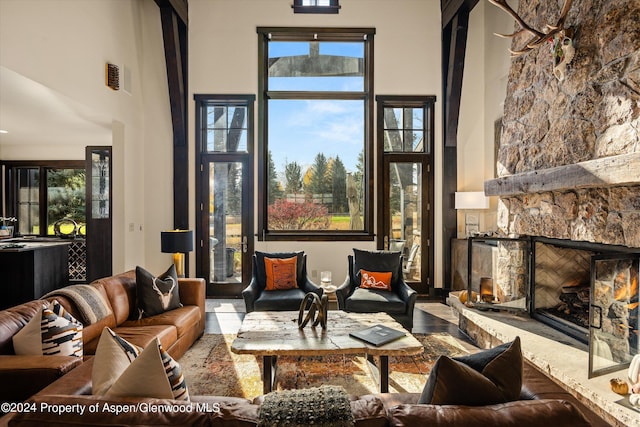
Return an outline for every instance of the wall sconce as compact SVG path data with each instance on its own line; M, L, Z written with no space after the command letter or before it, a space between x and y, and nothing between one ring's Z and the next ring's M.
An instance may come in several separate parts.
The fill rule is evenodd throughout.
M455 192L455 210L470 210L489 209L489 198L485 195L483 191L478 192ZM477 214L469 213L465 212L465 236L469 237L474 233L479 233L479 219Z
M163 232L161 232L161 252L166 253L173 253L173 259L176 270L177 277L185 277L185 254L192 251L194 247L193 240L193 230L178 230L180 229Z

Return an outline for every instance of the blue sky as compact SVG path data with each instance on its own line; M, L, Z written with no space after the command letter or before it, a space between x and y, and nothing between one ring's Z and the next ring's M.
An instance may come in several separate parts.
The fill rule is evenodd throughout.
M364 109L362 100L269 100L269 146L279 177L282 182L285 162L297 162L302 166L303 174L312 163L317 153L322 152L327 158L339 156L349 172L355 172L358 156L364 147ZM363 77L269 77L269 90L287 91L296 90L321 90L359 92L363 91ZM271 42L269 46L269 56L273 58L286 56L309 55L309 42ZM329 55L363 57L363 43L338 43L320 42L320 55Z

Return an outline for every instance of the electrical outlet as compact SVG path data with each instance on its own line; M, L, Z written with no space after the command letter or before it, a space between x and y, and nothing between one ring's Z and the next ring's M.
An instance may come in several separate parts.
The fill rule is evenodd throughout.
M316 278L317 278L318 274L318 271L316 270L311 270L311 277Z
M134 230L135 224L133 223L129 223L129 232L133 232Z

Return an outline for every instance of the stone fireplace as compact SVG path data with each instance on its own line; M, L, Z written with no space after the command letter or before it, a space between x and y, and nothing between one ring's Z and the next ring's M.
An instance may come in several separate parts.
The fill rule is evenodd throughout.
M498 178L485 182L485 194L499 196L498 213L498 229L501 234L537 236L640 248L640 8L637 3L624 0L587 0L574 3L565 23L576 28L574 41L576 52L563 81L557 81L552 72L552 59L548 49L543 47L511 60L497 162ZM562 1L520 1L518 13L525 20L540 29L557 17ZM522 46L523 40L516 38L513 46Z
M587 305L586 285L589 281L591 256L594 251L579 249L586 244L616 247L640 249L640 8L637 3L624 0L587 0L574 3L567 17L566 24L576 29L574 40L576 55L567 69L565 80L559 81L553 76L550 52L543 47L511 60L497 160L498 177L485 182L485 194L498 197L498 234L502 236L530 236L575 242L574 249L549 245L536 259L559 259L554 267L536 275L547 275L544 279L561 283L550 293L563 299L562 313L569 311L570 323L585 325L585 313L577 313L577 307ZM563 1L520 1L518 14L539 29L557 17ZM551 305L542 291L535 299L537 304ZM524 40L516 37L512 46L521 46ZM551 277L566 269L568 277Z

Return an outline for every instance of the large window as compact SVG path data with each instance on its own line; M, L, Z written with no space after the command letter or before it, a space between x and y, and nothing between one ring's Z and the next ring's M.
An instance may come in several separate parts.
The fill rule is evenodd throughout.
M8 214L17 218L17 233L21 235L32 235L47 236L56 234L56 224L61 220L68 220L59 223L60 232L65 233L69 227L83 234L86 223L85 202L85 174L84 161L78 162L52 162L48 164L25 164L21 162L7 163L8 193L11 197L7 206Z
M262 212L259 218L260 238L265 240L304 239L324 240L335 239L373 239L371 198L372 102L372 54L374 29L280 29L258 28L261 39L260 60L259 146L261 187L258 197Z

